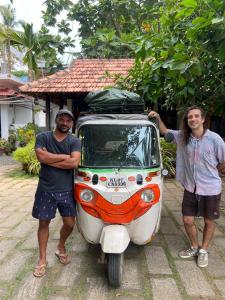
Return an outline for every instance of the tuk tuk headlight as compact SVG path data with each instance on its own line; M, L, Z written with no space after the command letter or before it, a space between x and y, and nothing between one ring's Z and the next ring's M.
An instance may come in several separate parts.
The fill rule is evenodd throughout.
M152 201L153 201L154 198L154 194L153 190L149 189L144 190L141 194L141 198L144 202L149 203Z
M81 191L80 196L83 201L88 202L92 201L94 198L94 194L91 190L85 189Z

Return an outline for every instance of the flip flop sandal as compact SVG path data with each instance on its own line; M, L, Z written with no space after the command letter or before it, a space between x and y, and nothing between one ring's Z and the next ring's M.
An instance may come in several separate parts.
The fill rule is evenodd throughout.
M71 259L67 253L60 253L58 249L55 253L56 256L60 262L61 263L64 265L66 265L70 263L71 261Z
M35 267L33 274L35 277L43 277L46 273L47 262L46 264L38 265Z

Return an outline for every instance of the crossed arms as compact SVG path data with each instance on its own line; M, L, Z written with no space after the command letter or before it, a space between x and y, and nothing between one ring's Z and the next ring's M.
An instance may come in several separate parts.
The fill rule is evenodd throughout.
M58 168L63 169L70 169L77 168L79 164L80 160L80 156L81 156L80 152L76 151L72 152L71 155L63 154L56 154L49 152L48 152L46 148L38 148L34 151L36 151L36 155L39 162Z

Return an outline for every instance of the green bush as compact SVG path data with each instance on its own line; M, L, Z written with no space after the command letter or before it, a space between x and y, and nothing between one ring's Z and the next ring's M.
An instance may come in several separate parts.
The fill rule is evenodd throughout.
M16 70L18 71L14 71L11 73L15 76L19 77L28 76L28 72L23 70Z
M17 148L18 149L14 152L13 153L13 158L17 161L22 163L23 169L26 173L34 175L37 175L39 172L40 168L40 164L36 157L35 150L34 151L35 142L33 138L26 146Z
M29 142L35 138L35 136L40 130L38 126L32 123L29 123L23 127L17 129L17 140L19 141L20 145L20 146L24 146L28 144Z
M163 165L164 168L168 170L168 176L173 177L175 176L176 172L176 146L175 144L166 142L163 138L161 139L160 140L161 150Z

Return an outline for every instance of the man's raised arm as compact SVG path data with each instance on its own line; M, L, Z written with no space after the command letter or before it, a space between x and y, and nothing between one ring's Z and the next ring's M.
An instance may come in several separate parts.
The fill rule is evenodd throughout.
M158 120L159 124L159 130L162 135L164 135L168 133L169 131L169 130L165 125L161 119L159 114L158 113L154 111L150 111L148 115L149 119L154 118L156 118Z

